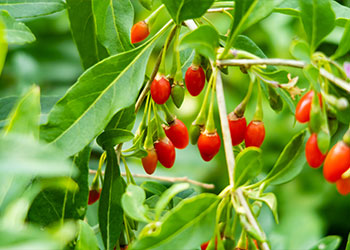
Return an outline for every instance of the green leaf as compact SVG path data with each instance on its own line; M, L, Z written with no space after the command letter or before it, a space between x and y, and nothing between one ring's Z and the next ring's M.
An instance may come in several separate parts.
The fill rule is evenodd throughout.
M102 45L104 45L110 55L116 54L132 49L133 47L130 40L130 31L132 27L134 18L134 12L133 7L130 0L92 0L92 6L94 17L96 29L97 36Z
M116 153L113 147L107 149L107 162L104 180L99 205L98 215L100 231L101 231L103 242L107 250L112 250L116 244L120 236L122 230L123 220L123 212L121 198L125 190L126 184L124 180L120 174L120 170L118 162Z
M268 97L269 103L271 108L278 113L279 112L283 109L283 102L281 96L277 92L278 88L272 87L271 84L269 84L267 85L268 91Z
M327 236L319 241L316 245L310 248L309 250L334 250L338 249L339 246L341 242L341 237L337 236Z
M133 50L110 57L98 63L86 71L53 108L49 115L47 124L41 127L41 138L61 149L68 156L76 153L95 138L104 129L115 114L122 109L128 107L134 103L141 87L143 83L148 58L152 50L154 43L157 39L153 39L148 43ZM158 34L162 34L164 29Z
M16 106L10 114L9 118L10 122L5 128L5 135L9 133L14 133L27 135L37 139L39 138L39 129L40 107L40 90L38 86L33 86L27 93L25 96L21 98Z
M275 220L278 225L279 222L278 218L277 203L277 199L274 193L266 193L259 196L258 193L252 193L254 194L249 194L249 198L263 202L267 205L272 212Z
M322 41L333 29L335 25L335 15L333 11L329 0L299 0L300 9L301 9L300 15L306 35L307 35L311 50L311 54L316 50L318 46Z
M234 184L235 182L235 187L238 187L244 184L249 180L256 177L260 172L262 169L262 152L260 148L252 147L248 147L239 153L236 159L236 164L234 177L235 179Z
M350 250L350 234L349 232L347 244L346 247L346 249L344 250Z
M347 20L345 27L345 29L339 45L336 51L332 56L332 59L336 59L346 54L350 49L350 20Z
M116 128L130 130L132 130L133 127L136 119L135 109L134 105L130 105L132 106L123 109L119 111L114 115L112 119L107 126L106 131L107 129Z
M146 191L160 196L167 188L163 185L157 182L150 181L146 181L141 184L141 188L142 188Z
M218 48L219 44L219 36L217 31L211 26L207 25L203 25L191 32L190 32L183 36L180 43L180 48L178 49L183 50L189 48L195 49L198 53L213 60L215 60L216 56L216 49Z
M10 16L8 12L3 10L4 11L0 11L0 18L3 22L5 25L6 41L7 39L8 44L22 44L34 42L36 39L32 32L30 30L24 23L16 21L13 17Z
M273 185L277 185L283 183L282 180L285 181L286 175L290 174L288 173L294 174L293 163L297 159L303 148L305 135L306 135L306 130L302 130L302 131L293 137L290 142L286 145L275 164L272 169L269 173L265 180L267 182Z
M159 201L157 203L155 208L156 218L159 218L162 212L174 196L179 193L189 188L189 184L187 183L178 183L180 184L175 184L165 191L164 191L160 197Z
M104 149L112 147L118 144L126 142L131 140L135 137L134 136L129 130L121 129L111 129L104 131L102 134L97 137L96 142Z
M95 234L93 230L89 224L82 220L79 220L79 230L77 239L75 247L75 250L83 250L87 249L94 250L98 250L99 248L97 239Z
M305 41L301 40L295 40L297 39L293 40L290 47L290 51L291 55L295 58L306 62L309 63L311 62L310 55L310 48L308 44Z
M122 205L125 213L131 218L137 221L148 222L149 222L149 220L146 216L147 211L147 207L144 204L146 197L144 190L138 186L133 184L129 184L125 192L122 197Z
M215 227L216 211L219 200L217 196L212 194L200 194L200 195L181 201L177 206L166 214L159 223L159 227L155 230L146 234L144 234L135 241L130 247L131 250L158 249L194 249L210 239L214 232Z
M33 17L51 14L63 10L65 7L65 3L61 0L5 0L0 0L0 10L7 10L10 14L12 16L16 18L24 18Z
M154 0L139 0L140 4L145 8L150 11L152 10Z
M1 76L2 71L5 61L7 53L8 48L8 44L6 40L5 24L4 24L2 20L0 20L0 76Z
M162 2L166 7L170 15L175 22L175 23L179 24L186 20L191 19L198 18L205 14L205 13L210 7L213 4L214 0L203 0L199 1L195 0L180 0L176 1L172 0L162 0Z
M96 33L95 28L95 21L93 17L91 0L67 0L67 9L70 22L71 31L75 42L79 52L83 67L86 69L90 67L98 62L108 56L106 49L98 42Z
M321 89L320 84L318 80L319 76L319 69L318 69L314 66L311 64L310 64L303 68L303 72L305 76L308 80L314 89L318 92L320 92Z

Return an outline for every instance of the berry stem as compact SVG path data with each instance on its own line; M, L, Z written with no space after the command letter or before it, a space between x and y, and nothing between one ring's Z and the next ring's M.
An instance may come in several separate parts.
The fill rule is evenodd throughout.
M175 116L172 114L171 113L166 104L162 104L164 105L161 105L161 107L164 112L168 125L171 125L174 121L175 120Z
M151 125L151 103L153 102L151 99L148 105L148 124L147 133L144 145L144 147L146 150L154 148L153 147L153 133Z
M343 141L350 147L350 126L346 132L343 137Z
M130 184L135 184L136 186L136 183L128 167L125 157L122 156L121 158L124 164L126 172L127 182L128 184L132 183Z
M162 4L143 21L147 22L145 23L151 25L153 24L153 22L162 9L165 7L164 4Z
M254 74L249 74L250 76L250 81L247 93L246 95L240 104L235 108L234 113L238 118L240 118L244 116L244 113L248 102L249 102L252 92L254 84L254 83L256 79Z
M160 66L158 72L161 75L165 75L166 71L166 66L165 68L166 61L165 63L166 57L166 52L168 48L173 37L173 35L177 28L177 26L174 26L172 30L170 32L165 42L163 52L162 54Z
M136 133L135 134L135 138L136 138L141 135L142 131L146 128L147 118L147 113L149 104L150 96L148 93L144 109L144 111L143 115L142 120L138 128Z
M211 86L213 79L212 75L209 81L208 86L206 91L205 96L202 103L202 106L194 122L193 121L193 125L205 125L206 119L207 119L206 114L207 104L210 91L211 87Z
M262 121L263 117L263 113L262 100L262 93L260 83L258 83L258 97L256 109L253 119L253 120L258 121Z
M201 57L199 53L195 52L195 53L192 63L193 66L198 67L201 65L201 61L202 61Z
M156 124L157 135L157 139L162 139L166 137L166 135L161 125L160 119L158 113L157 107L154 102L153 100L152 102L153 110L155 118Z
M211 87L212 91L211 96L209 110L206 125L206 130L210 133L212 133L216 131L215 123L214 118L214 114L213 112L214 108L215 96L216 80L216 76L217 72L216 69L213 73L213 78Z

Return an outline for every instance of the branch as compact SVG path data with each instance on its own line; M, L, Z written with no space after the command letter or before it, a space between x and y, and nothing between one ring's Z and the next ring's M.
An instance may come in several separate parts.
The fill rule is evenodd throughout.
M217 60L217 65L220 66L239 66L262 65L273 65L286 66L298 68L303 68L307 65L305 62L296 60L282 59L276 58L272 58L270 59L233 59L221 60ZM341 88L350 93L350 83L347 82L337 77L321 67L320 71L320 75L321 75L326 78L337 86Z
M215 187L215 185L214 184L210 184L204 183L190 179L187 177L171 177L159 176L155 176L143 174L132 174L133 177L138 178L142 178L158 180L166 182L172 182L170 183L181 182L186 182L194 185L199 186L206 189L214 189ZM89 170L89 174L96 174L96 170ZM126 176L126 173L122 172L121 174L122 176ZM102 171L102 174L104 174L104 171Z
M227 7L225 8L212 8L207 10L207 13L218 13L226 11L233 10L233 8Z

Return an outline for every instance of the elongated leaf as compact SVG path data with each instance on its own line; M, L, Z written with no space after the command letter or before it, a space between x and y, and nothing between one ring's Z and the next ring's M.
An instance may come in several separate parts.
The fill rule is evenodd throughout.
M280 182L280 178L284 180L285 176L288 172L292 172L292 174L294 170L292 167L294 162L298 157L303 148L305 135L306 135L306 130L302 130L302 131L293 137L290 142L286 145L275 164L272 169L269 173L266 179L270 184L274 184L276 185L282 183Z
M262 169L262 162L261 155L262 157L262 152L260 148L250 147L248 147L239 153L236 160L235 175L234 174L235 182L235 187L242 185L249 180L255 177L259 174Z
M305 31L309 41L311 52L315 51L320 43L321 43L322 39L332 31L335 25L335 15L333 11L329 0L299 0L300 9L301 9L300 15L303 25Z
M346 249L344 250L350 250L350 233L349 233L347 242L346 247Z
M114 116L110 122L107 126L106 130L108 129L117 128L121 129L132 130L133 127L136 119L135 109L134 105L130 105L132 106L123 109L117 112Z
M195 49L196 51L204 56L209 58L213 60L215 60L216 56L216 49L218 48L219 44L219 37L218 32L211 26L207 25L203 25L201 26L195 30L185 35L181 40L180 45L180 49L183 50L189 48Z
M32 136L37 139L39 138L39 128L40 106L40 90L38 86L33 86L24 97L20 99L17 105L13 110L10 115L9 120L10 120L9 124L5 128L5 134L11 133L24 134L30 136Z
M216 210L218 203L218 197L212 194L200 194L200 195L184 200L178 204L175 208L168 212L162 219L159 228L152 232L143 235L130 246L130 249L134 250L155 249L194 249L204 242L208 241L214 233L215 225Z
M214 0L203 0L199 1L195 0L176 0L178 1L170 0L162 0L163 3L166 7L170 15L174 21L178 24L188 19L192 19L201 17L207 10L213 4Z
M82 220L79 220L79 229L75 250L83 250L88 249L93 250L97 250L99 249L97 239L95 234L89 224Z
M6 33L6 39L9 45L10 44L21 44L34 42L36 39L32 32L30 30L24 23L16 21L15 19L10 16L8 12L3 10L4 11L0 11L0 19L2 20L6 27L5 31Z
M2 20L0 20L0 76L1 76L2 71L5 61L7 53L8 48L8 44L6 40L5 24L4 24Z
M157 182L150 181L146 181L141 184L141 187L146 191L160 196L167 188L163 185Z
M79 78L77 82L54 107L48 117L48 123L41 128L41 137L48 142L57 145L67 156L74 154L80 150L86 145L104 129L115 114L120 110L129 106L134 103L144 80L144 76L148 58L153 47L155 38L151 42L128 52L109 57L88 70Z
M32 205L28 215L28 219L41 225L46 226L56 221L58 221L64 216L65 219L83 219L87 209L87 204L89 188L88 178L89 176L89 170L88 165L90 157L91 149L89 146L84 149L78 155L74 157L73 164L74 168L78 174L72 178L78 186L78 190L74 192L69 192L68 187L63 185L63 190L48 188L43 191L37 196Z
M339 45L335 53L332 57L334 59L338 58L346 54L350 49L350 20L348 20L345 26L345 29Z
M147 209L144 204L146 197L144 190L138 186L133 184L129 184L125 192L122 197L122 205L125 213L131 218L137 221L149 222L149 220L146 216Z
M132 49L133 47L130 40L130 31L133 24L134 14L133 7L130 0L92 0L92 5L96 29L98 39L108 50L109 54L113 55L122 52Z
M66 7L62 0L0 0L0 10L7 10L13 17L18 18L22 18L39 16L51 14L62 10Z
M129 130L121 129L111 129L104 131L101 135L97 137L96 142L104 149L112 147L118 144L126 142L131 140L135 137L134 136Z
M108 56L106 49L98 42L96 33L95 28L95 23L92 12L92 5L91 0L67 0L67 6L68 14L70 22L71 30L73 37L79 52L83 67L86 69Z
M126 184L124 180L121 176L117 158L114 148L110 148L106 150L107 154L107 164L106 168L104 181L100 198L98 214L100 231L101 231L103 241L105 246L107 250L112 250L116 244L120 236L122 228L123 222L123 211L121 202L121 198L124 192L125 192Z
M310 248L309 250L334 250L338 249L339 246L341 242L341 237L337 236L327 236L319 241L316 245Z

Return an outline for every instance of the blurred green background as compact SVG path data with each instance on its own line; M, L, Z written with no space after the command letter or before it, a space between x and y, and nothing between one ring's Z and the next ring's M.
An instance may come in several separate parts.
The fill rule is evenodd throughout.
M278 209L280 217L280 223L276 225L270 212L265 206L259 218L272 244L272 249L307 249L325 235L339 235L343 237L342 245L339 249L345 249L346 238L350 230L350 196L345 197L338 194L335 187L324 180L321 169L312 169L304 164L301 174L294 180L284 185L272 187L268 190L276 193L278 200ZM77 79L83 71L77 50L70 34L68 17L66 11L46 17L38 18L31 20L23 20L33 32L38 40L34 44L10 47L3 73L0 79L0 97L23 95L33 83L38 84L41 88L42 95L56 96L61 97L65 92ZM244 33L256 42L268 57L291 58L289 47L293 39L304 36L299 19L275 13ZM190 145L184 150L177 150L177 158L173 168L168 170L159 165L154 174L168 176L187 176L193 179L215 184L216 188L214 192L219 193L228 183L223 147L213 161L207 163L202 160L196 146ZM266 131L266 138L262 146L265 174L272 166L283 148L295 133L303 129L305 125L296 124L293 116L286 107L277 115L269 106L265 98L264 103L264 120ZM243 99L249 83L248 77L237 68L232 68L224 78L226 105L228 112L232 111L239 102ZM173 109L177 116L189 127L200 107L203 94L196 98L186 94L185 101L180 110ZM344 29L338 27L327 38L319 49L328 55L334 52ZM207 14L206 17L214 23L221 34L225 34L229 25L230 20L228 16L221 14ZM139 21L148 16L149 12L142 8L137 1L133 0L136 14L135 21ZM256 91L255 91L246 111L247 122L253 118L256 100ZM286 68L293 76L299 76L299 87L308 88L308 84L302 75L301 70ZM128 159L129 166L134 173L143 173L140 159ZM97 222L96 215L97 205L89 206L88 216L89 222L94 226ZM96 168L100 152L96 146L90 168ZM345 125L341 125L333 139L333 143L341 137L345 131ZM166 14L165 12L154 25L154 30L165 22ZM343 4L349 6L350 1L339 1ZM216 123L219 131L218 113L216 114ZM341 61L350 60L348 56L344 56ZM153 57L148 70L152 70Z

